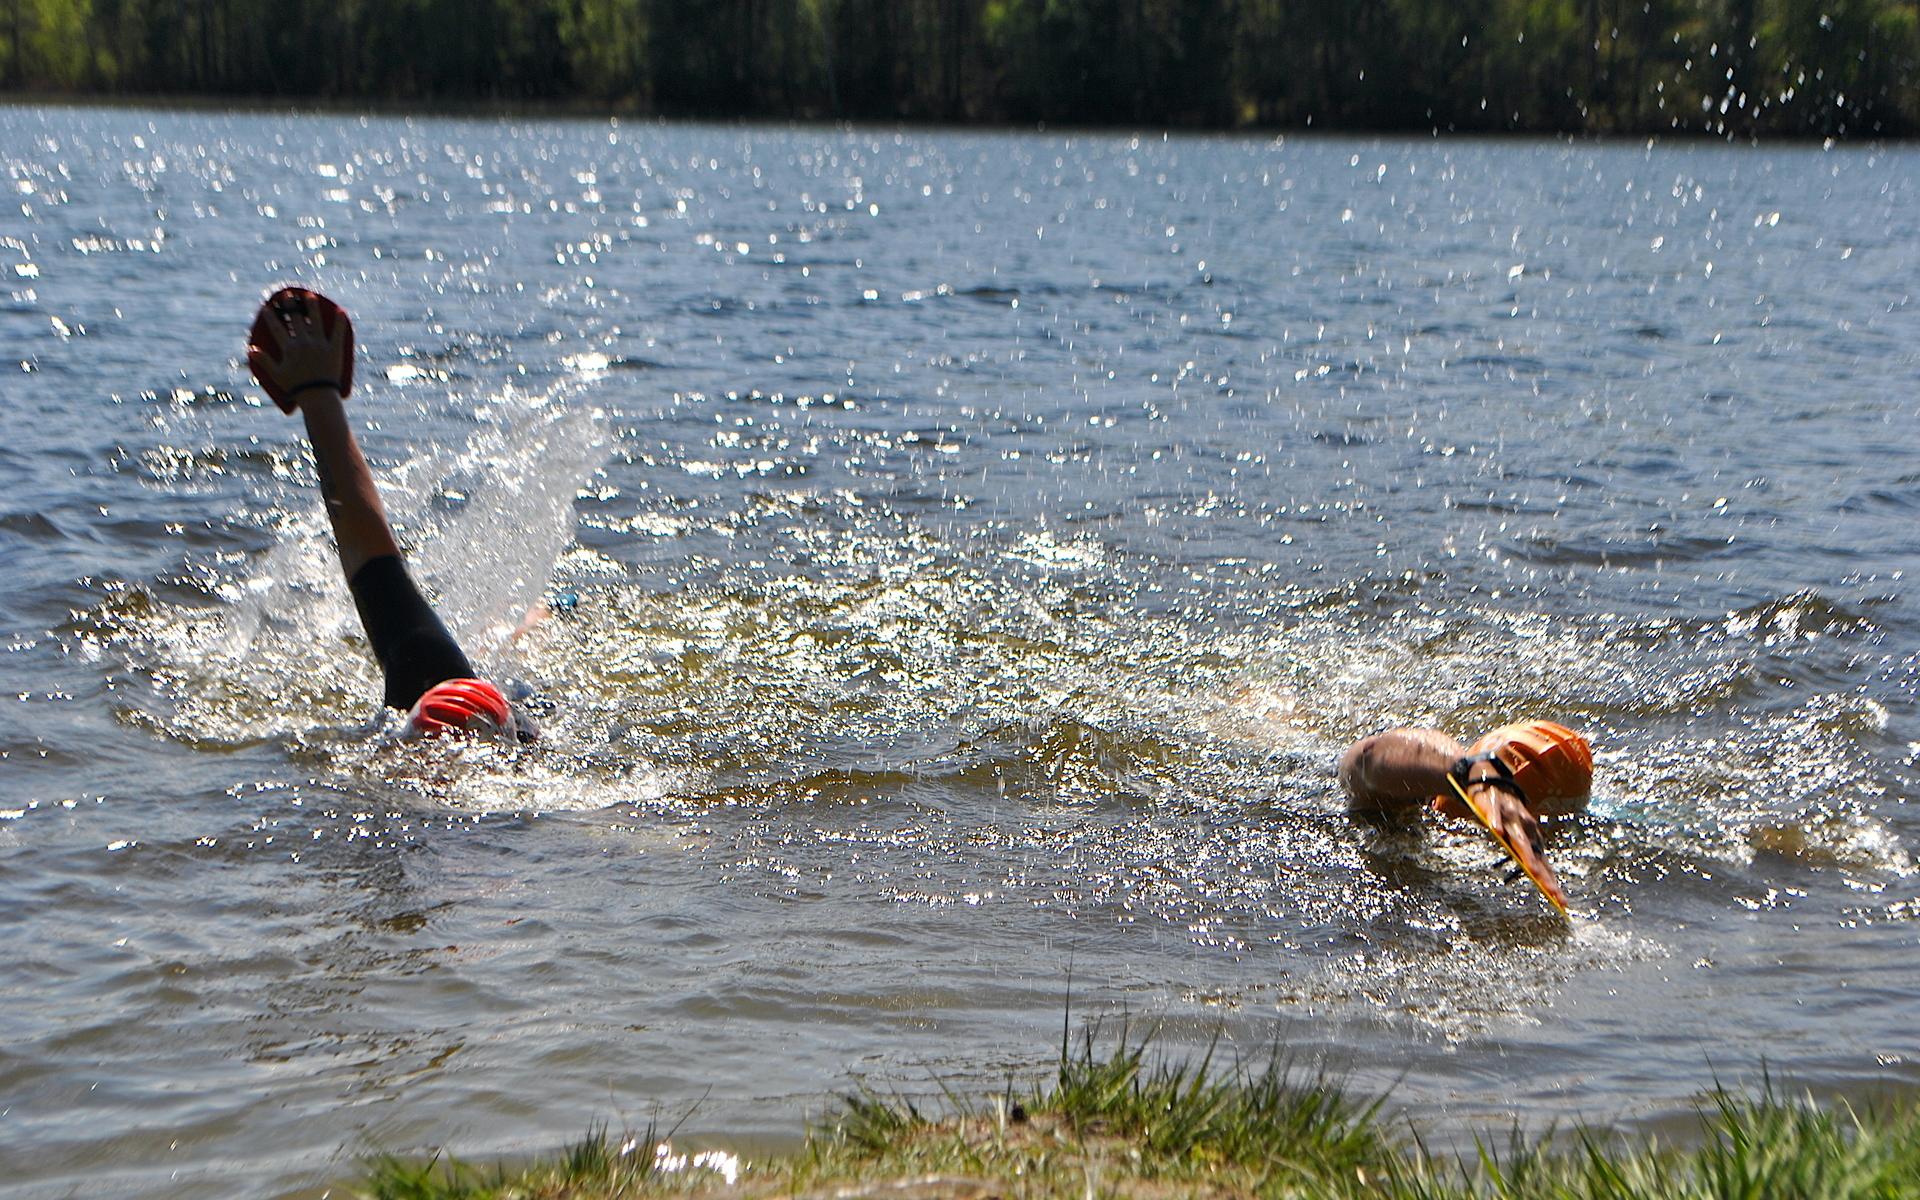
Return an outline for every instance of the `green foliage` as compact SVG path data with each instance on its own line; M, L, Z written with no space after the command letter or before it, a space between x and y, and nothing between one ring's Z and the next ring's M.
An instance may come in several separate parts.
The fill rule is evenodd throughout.
M1358 1179L1394 1160L1398 1148L1377 1118L1379 1104L1357 1105L1324 1078L1300 1084L1285 1059L1275 1058L1258 1071L1212 1072L1212 1053L1197 1063L1144 1065L1145 1042L1128 1045L1124 1033L1110 1056L1098 1055L1091 1032L1078 1055L1062 1062L1056 1089L1033 1100L1036 1111L1058 1113L1080 1135L1098 1131L1140 1146L1147 1173L1182 1178L1206 1177L1226 1170L1243 1175L1258 1191L1321 1186L1328 1180Z
M1201 127L1258 125L1420 130L1532 130L1879 136L1920 132L1920 3L1915 0L1106 0L325 0L293 5L264 0L0 0L0 88L17 91L301 97L399 102L533 102L684 115L1068 122Z
M910 1102L864 1094L848 1098L837 1121L795 1155L749 1164L736 1184L711 1171L662 1171L653 1134L617 1148L602 1128L553 1160L489 1173L439 1157L422 1165L388 1157L371 1162L363 1193L381 1200L611 1200L678 1195L747 1199L794 1195L1108 1197L1160 1200L1175 1195L1456 1200L1882 1200L1920 1196L1920 1113L1909 1107L1862 1113L1789 1096L1767 1082L1752 1099L1717 1090L1701 1111L1698 1137L1681 1146L1584 1127L1569 1132L1512 1130L1503 1147L1482 1142L1476 1155L1435 1154L1389 1124L1376 1104L1355 1103L1325 1077L1302 1077L1279 1057L1256 1070L1211 1070L1212 1055L1183 1066L1148 1060L1145 1046L1122 1030L1110 1049L1098 1049L1094 1032L1063 1054L1052 1082L1020 1094L1011 1086L982 1105L947 1093L945 1114L935 1120Z
M1035 1196L1227 1194L1257 1196L1362 1194L1402 1161L1404 1149L1378 1118L1378 1105L1354 1103L1323 1078L1300 1079L1284 1059L1275 1058L1256 1070L1214 1070L1211 1053L1195 1063L1149 1062L1145 1041L1131 1041L1123 1027L1110 1050L1099 1047L1099 1030L1090 1031L1077 1048L1065 1048L1052 1082L1021 1094L1010 1087L984 1108L948 1094L946 1117L934 1121L910 1102L865 1095L849 1097L837 1123L811 1137L805 1151L790 1162L766 1165L754 1174L763 1190L831 1192L858 1180L887 1195L887 1180L941 1178L958 1182L929 1194L975 1194L970 1182L984 1181L986 1193Z
M660 1194L662 1177L658 1169L653 1131L616 1147L606 1127L596 1127L556 1158L513 1172L501 1165L487 1171L437 1155L422 1164L384 1155L370 1159L363 1193L374 1200L605 1200Z

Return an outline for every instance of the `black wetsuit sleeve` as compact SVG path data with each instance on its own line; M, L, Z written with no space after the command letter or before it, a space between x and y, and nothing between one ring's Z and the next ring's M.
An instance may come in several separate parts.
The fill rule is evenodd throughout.
M417 588L399 557L389 554L367 561L349 582L363 626L385 677L385 705L406 711L432 686L448 679L473 677L475 673L466 656Z

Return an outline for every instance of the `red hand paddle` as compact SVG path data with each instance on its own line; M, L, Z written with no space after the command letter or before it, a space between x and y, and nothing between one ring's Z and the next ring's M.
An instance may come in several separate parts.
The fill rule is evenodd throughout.
M291 415L298 406L298 394L314 387L335 387L344 398L351 390L354 359L354 343L351 319L343 308L323 295L306 288L287 287L275 292L262 304L250 331L247 360L254 377L282 411Z

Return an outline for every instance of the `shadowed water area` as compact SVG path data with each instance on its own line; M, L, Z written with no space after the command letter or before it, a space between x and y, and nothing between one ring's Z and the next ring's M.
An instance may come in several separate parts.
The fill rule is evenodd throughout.
M1044 1067L1064 1010L1158 1020L1170 1051L1224 1037L1223 1054L1324 1056L1449 1138L1522 1114L1666 1127L1711 1081L1769 1069L1820 1094L1909 1092L1920 1079L1915 1036L1920 620L1911 570L1920 538L1920 151L1864 148L1027 135L44 110L0 109L0 697L0 1176L19 1197L317 1195L367 1147L490 1154L550 1148L599 1121L672 1124L715 1144L790 1139L845 1086L972 1091ZM363 352L351 410L420 574L477 660L535 690L548 740L529 750L399 743L332 553L300 427L263 403L240 359L247 322L269 284L315 285L353 311ZM1347 741L1395 722L1433 723L1465 737L1523 714L1574 724L1597 749L1593 811L1550 834L1575 916L1563 927L1468 829L1378 830L1347 819L1332 768ZM543 597L562 610L516 643L506 633Z

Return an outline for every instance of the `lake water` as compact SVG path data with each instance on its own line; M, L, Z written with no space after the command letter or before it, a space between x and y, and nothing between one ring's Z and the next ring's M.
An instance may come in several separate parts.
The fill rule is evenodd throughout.
M7 1196L318 1196L370 1149L492 1156L554 1148L596 1123L680 1125L683 1145L789 1143L845 1089L982 1091L1044 1074L1064 1024L1128 1015L1176 1055L1215 1037L1248 1062L1281 1046L1405 1107L1442 1143L1522 1116L1678 1129L1710 1081L1774 1076L1822 1095L1910 1094L1919 1082L1920 586L1920 151L1904 148L957 133L11 108L0 110L0 945L0 1173ZM524 753L397 745L331 551L299 426L263 403L239 359L252 310L271 284L319 286L353 310L363 351L352 411L420 572L477 658L552 702L546 744ZM1599 760L1592 813L1551 835L1575 915L1562 927L1469 830L1378 831L1346 819L1331 767L1348 740L1397 722L1433 723L1464 736L1531 714L1585 730ZM503 633L542 596L572 604L516 644Z

